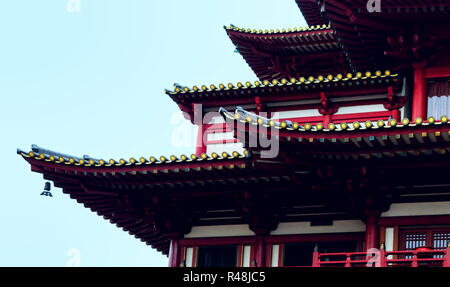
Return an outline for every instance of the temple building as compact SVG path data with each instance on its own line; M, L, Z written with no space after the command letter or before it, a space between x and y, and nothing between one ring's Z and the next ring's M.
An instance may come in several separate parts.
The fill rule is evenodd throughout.
M296 0L309 27L278 30L254 30L233 26L225 26L225 32L259 79L255 82L188 87L179 85L165 92L179 107L186 117L199 127L196 152L191 155L132 158L128 160L107 160L67 155L33 146L31 151L17 151L31 166L32 171L40 173L72 198L142 241L169 257L169 266L176 267L234 266L238 267L329 266L450 266L450 150L450 40L450 0L381 0L381 11L373 11L367 0Z

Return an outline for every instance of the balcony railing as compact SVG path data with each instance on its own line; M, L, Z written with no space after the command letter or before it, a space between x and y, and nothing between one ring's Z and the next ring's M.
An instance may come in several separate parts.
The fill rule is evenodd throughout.
M447 249L437 250L422 250L400 251L386 251L382 248L381 250L375 250L367 252L326 253L320 253L316 250L313 255L313 267L450 267L450 245Z

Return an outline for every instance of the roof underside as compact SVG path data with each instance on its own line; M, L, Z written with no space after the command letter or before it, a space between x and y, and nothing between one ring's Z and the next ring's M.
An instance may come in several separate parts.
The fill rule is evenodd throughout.
M299 7L302 14L307 22L309 26L328 24L328 19L324 18L322 14L320 5L318 4L319 0L296 0L296 2Z

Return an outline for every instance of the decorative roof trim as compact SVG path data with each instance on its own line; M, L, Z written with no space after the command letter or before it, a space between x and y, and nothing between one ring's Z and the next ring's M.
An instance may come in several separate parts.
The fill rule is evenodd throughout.
M433 117L429 117L425 123L422 118L418 117L413 122L406 118L399 123L394 119L390 120L387 126L383 120L378 120L376 125L372 121L360 122L356 121L352 123L343 122L338 124L330 123L327 128L321 123L314 125L308 123L303 125L289 121L285 121L279 122L262 117L246 111L239 107L238 107L234 114L229 112L222 108L219 111L224 118L255 125L262 125L265 127L271 127L282 130L305 132L346 132L366 130L389 129L410 127L440 125L449 124L447 116L442 116L439 121Z
M127 161L123 159L117 160L111 159L108 161L102 159L96 160L91 158L87 160L78 157L65 155L60 157L58 153L48 152L33 152L35 151L25 152L19 149L18 148L17 153L26 159L33 159L62 165L79 166L95 168L112 167L139 166L155 166L168 165L180 163L199 162L218 161L238 159L243 159L249 157L249 153L245 150L243 155L235 151L230 154L226 152L224 152L220 155L214 152L209 155L203 153L199 156L193 154L189 157L182 155L179 157L172 155L168 158L164 156L157 158L153 156L149 158L141 157L139 159L131 158Z
M177 95L198 93L198 94L216 91L240 90L261 88L268 87L277 87L290 86L294 85L298 86L334 82L344 82L370 79L385 78L397 78L400 74L392 74L389 70L385 70L384 75L381 71L377 71L373 74L372 72L368 71L364 73L358 72L354 74L348 73L345 75L339 74L335 76L332 75L315 77L311 76L307 78L303 77L297 78L292 78L288 80L284 78L279 81L277 80L270 81L266 80L262 81L255 81L253 84L248 81L244 84L238 82L236 86L230 83L226 86L222 83L217 86L212 84L209 88L205 85L202 85L199 89L198 85L191 88L187 87L176 87L174 91L165 90L165 93L169 95Z
M247 34L260 35L269 35L290 34L294 34L312 32L319 32L332 29L333 28L329 25L323 24L324 25L319 25L307 27L303 27L297 28L297 27L285 29L269 29L271 30L266 29L262 30L262 29L255 30L257 29L242 28L232 25L228 26L224 26L225 31L238 32Z

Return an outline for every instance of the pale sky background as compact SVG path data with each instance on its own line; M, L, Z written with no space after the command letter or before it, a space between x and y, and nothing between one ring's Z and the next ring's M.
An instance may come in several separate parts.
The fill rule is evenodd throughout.
M31 144L78 156L86 154L96 158L113 159L190 154L196 150L194 146L183 146L170 140L177 123L171 120L180 110L164 92L165 88L171 89L174 82L189 86L254 81L256 77L240 55L234 52L235 48L222 27L230 24L253 29L268 29L302 27L306 24L294 0L190 0L80 0L80 12L71 14L66 8L68 0L0 0L0 149L1 153L0 180L0 266L65 266L73 258L67 254L71 247L80 251L80 266L167 266L168 258L84 207L58 189L52 188L53 198L40 196L44 186L42 175L32 172L28 163L15 153L17 147L29 152Z

